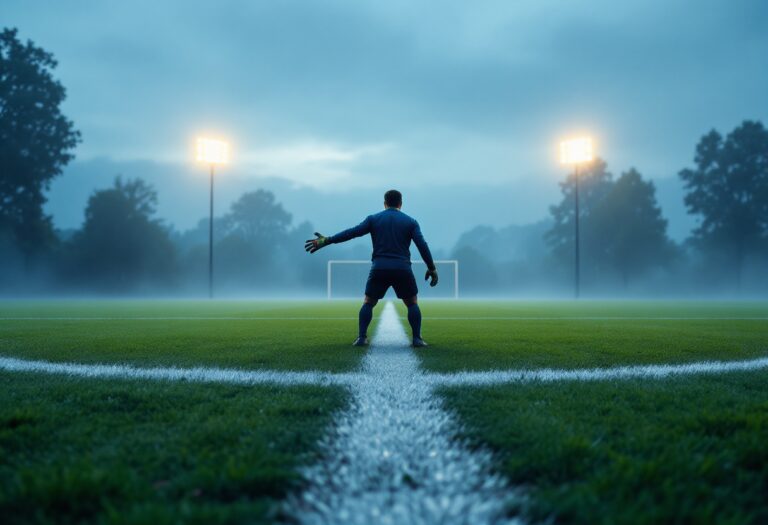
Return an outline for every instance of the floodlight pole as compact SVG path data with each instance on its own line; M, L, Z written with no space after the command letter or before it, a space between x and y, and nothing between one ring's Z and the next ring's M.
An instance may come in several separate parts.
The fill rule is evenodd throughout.
M213 196L214 190L214 164L210 163L210 207L209 230L209 298L213 299L213 238L214 206Z
M580 220L579 199L579 169L578 164L575 164L574 171L574 212L575 234L575 254L574 277L575 299L579 299L580 291L580 235L579 224Z

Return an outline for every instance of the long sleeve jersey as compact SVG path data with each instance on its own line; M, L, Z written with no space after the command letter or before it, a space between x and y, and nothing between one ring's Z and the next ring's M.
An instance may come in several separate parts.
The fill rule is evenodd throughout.
M436 268L430 251L416 220L395 208L388 208L383 211L366 217L360 224L336 234L328 238L330 243L341 243L370 233L373 247L372 258L372 269L410 269L410 242L414 242L423 260L429 269Z

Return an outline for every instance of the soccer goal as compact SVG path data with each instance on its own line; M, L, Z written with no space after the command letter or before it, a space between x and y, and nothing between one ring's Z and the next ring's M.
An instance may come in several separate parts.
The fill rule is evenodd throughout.
M362 296L364 287L371 264L371 260L329 260L327 264L327 299L334 299L358 298ZM419 297L459 299L459 265L458 260L434 260L439 276L439 284L434 288L430 287L423 279L426 269L425 263L420 260L413 260L412 264L419 288ZM390 288L388 295L395 293Z

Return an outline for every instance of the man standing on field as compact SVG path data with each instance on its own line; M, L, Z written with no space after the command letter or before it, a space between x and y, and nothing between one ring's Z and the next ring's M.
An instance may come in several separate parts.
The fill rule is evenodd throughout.
M359 313L359 332L353 346L364 346L368 344L367 330L372 318L373 308L391 286L408 309L408 320L412 329L413 347L426 347L427 343L421 337L421 314L417 301L418 289L411 267L409 246L413 241L427 267L425 280L430 279L430 286L434 287L438 282L438 276L430 250L421 232L418 222L401 211L402 195L398 190L388 190L384 197L384 211L369 216L358 225L332 236L326 237L315 231L316 238L305 241L305 250L312 253L330 244L341 243L370 233L373 247L372 264L365 290L364 302Z

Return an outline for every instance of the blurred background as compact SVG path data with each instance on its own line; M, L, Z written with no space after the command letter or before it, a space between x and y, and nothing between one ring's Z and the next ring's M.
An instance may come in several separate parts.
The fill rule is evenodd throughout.
M580 168L581 295L585 297L765 297L768 291L768 3L761 0L537 1L443 2L234 2L123 2L3 0L0 31L0 296L99 295L205 296L209 292L209 167L195 161L195 138L210 135L230 143L230 161L216 168L214 198L214 279L216 296L325 296L327 259L369 259L368 238L305 255L302 242L317 231L330 236L382 208L383 192L395 187L404 193L404 211L417 218L437 259L459 260L462 297L573 297L574 284L574 170L558 161L559 142L574 135L592 136L596 159ZM361 295L363 283L349 271L346 292ZM445 297L453 293L446 266Z

